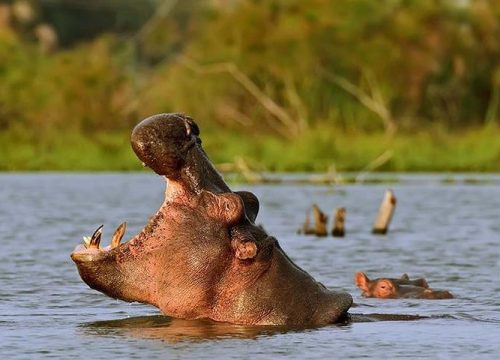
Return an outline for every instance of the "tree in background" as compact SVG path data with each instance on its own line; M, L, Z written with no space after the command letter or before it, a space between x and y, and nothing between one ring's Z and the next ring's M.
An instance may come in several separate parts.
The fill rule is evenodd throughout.
M500 67L499 63L500 5L497 1L407 0L312 0L307 2L298 0L163 0L138 1L132 0L16 0L1 2L0 9L0 134L7 139L49 147L59 140L61 132L79 134L99 139L98 133L122 134L140 118L157 112L182 111L192 114L209 131L225 131L269 138L294 140L322 136L326 145L332 140L328 133L384 133L390 137L411 131L457 130L497 123L500 103Z

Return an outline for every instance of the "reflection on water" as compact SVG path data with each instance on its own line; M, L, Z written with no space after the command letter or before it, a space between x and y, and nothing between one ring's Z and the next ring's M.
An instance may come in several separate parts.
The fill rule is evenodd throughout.
M278 241L294 261L331 289L350 292L358 306L351 309L352 318L344 324L312 329L287 329L272 327L248 327L201 320L187 321L160 316L154 307L117 301L88 288L81 280L69 255L85 234L89 235L99 224L105 224L103 236L109 239L113 230L125 220L128 224L127 237L136 234L163 201L164 183L159 177L149 174L0 174L0 344L1 359L74 358L105 359L114 358L140 359L159 358L235 359L302 358L402 358L495 358L500 352L500 286L496 276L500 263L500 175L466 175L483 181L443 181L444 176L391 174L387 176L400 181L389 184L399 199L391 230L387 236L371 235L371 226L387 184L306 185L290 182L274 185L234 186L234 190L251 190L260 198L261 210L257 219ZM425 277L433 287L450 290L457 298L441 301L404 299L390 301L362 298L353 280L356 271L363 271L375 277L384 276L396 277L405 272L412 277ZM304 211L315 201L328 213L340 205L347 208L346 237L341 239L308 237L295 233L303 221Z
M89 336L103 336L110 337L128 336L136 338L159 340L174 343L185 341L202 341L232 338L255 339L260 336L267 336L315 329L317 328L299 328L280 326L251 326L217 322L207 319L185 320L159 315L141 316L114 320L96 321L80 324L82 334ZM330 325L339 327L349 326L353 323L362 322L387 321L412 321L429 319L429 317L416 315L394 314L351 314L342 323Z
M120 336L124 335L139 338L162 340L167 342L174 343L181 341L199 341L229 338L239 338L254 339L260 336L269 336L276 334L295 330L286 327L270 326L246 326L212 321L207 319L188 320L178 319L159 315L154 316L142 316L116 320L98 321L82 324L81 327L83 334L95 336Z

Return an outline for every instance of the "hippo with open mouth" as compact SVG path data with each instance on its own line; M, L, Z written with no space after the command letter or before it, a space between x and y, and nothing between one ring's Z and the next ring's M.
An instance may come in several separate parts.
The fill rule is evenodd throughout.
M101 228L84 244L78 246L71 255L83 280L91 287L111 297L131 302L135 301L155 305L166 315L186 319L208 318L216 321L252 325L316 326L344 321L353 299L348 293L331 291L315 280L288 257L274 237L268 235L255 221L259 208L258 199L251 192L232 192L212 165L201 145L199 128L191 118L182 114L160 114L145 119L134 128L131 138L132 148L142 162L158 174L165 177L167 185L164 203L140 233L127 242L121 243L125 226L118 227L109 246L100 247Z

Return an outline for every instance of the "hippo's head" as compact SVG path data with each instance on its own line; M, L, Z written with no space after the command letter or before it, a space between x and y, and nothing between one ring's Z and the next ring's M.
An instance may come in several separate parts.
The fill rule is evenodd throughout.
M362 272L357 272L355 275L355 283L362 291L362 296L367 297L372 297L384 299L409 298L428 299L449 299L454 297L448 290L436 290L429 288L427 281L423 278L411 280L405 272L399 279L395 278L379 278L371 280Z
M352 300L348 294L326 293L327 298L336 300L334 309L320 310L326 306L320 297L326 290L292 262L281 249L277 241L254 223L259 207L258 199L249 192L232 192L212 165L201 146L198 127L191 118L180 114L161 114L145 119L134 128L131 138L132 146L140 160L158 174L164 176L167 182L165 201L141 232L125 243L120 243L124 227L117 229L110 246L100 247L100 228L87 243L77 247L71 255L83 280L91 287L115 298L152 304L161 309L163 313L180 318L210 318L215 320L247 324L277 324L331 322L336 320L348 310ZM290 302L278 300L283 296L291 296L284 283L299 283L303 290L312 294L297 301L313 308L308 321L295 319L289 312L284 315L282 307L290 306ZM318 308L322 316L315 313Z

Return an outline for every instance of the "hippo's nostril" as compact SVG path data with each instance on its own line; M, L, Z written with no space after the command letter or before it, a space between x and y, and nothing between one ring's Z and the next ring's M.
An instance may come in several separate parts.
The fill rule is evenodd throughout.
M197 125L192 118L185 116L184 117L184 121L186 129L187 136L189 136L192 134L196 136L199 136L200 132L198 127Z
M192 132L191 126L188 121L185 121L184 123L186 130L186 136L189 137L191 136L191 132Z

